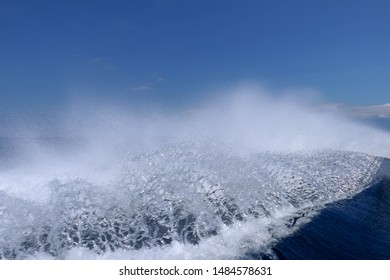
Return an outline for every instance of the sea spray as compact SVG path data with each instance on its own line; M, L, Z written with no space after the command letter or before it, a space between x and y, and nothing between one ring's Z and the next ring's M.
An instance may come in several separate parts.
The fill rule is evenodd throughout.
M354 195L389 174L383 167L386 160L376 156L388 156L390 149L389 133L358 123L333 112L318 111L313 104L299 104L287 98L274 98L248 88L193 109L172 113L134 110L130 107L91 103L77 103L57 115L52 124L45 126L45 133L63 140L55 144L28 123L6 130L11 140L17 133L13 163L0 171L0 210L3 218L0 224L1 258L176 258L240 258L252 250L261 248L265 253L276 240L292 233L327 203Z

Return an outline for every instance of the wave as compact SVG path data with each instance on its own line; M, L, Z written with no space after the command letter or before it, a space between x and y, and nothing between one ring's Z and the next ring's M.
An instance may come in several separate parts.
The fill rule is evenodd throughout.
M344 199L329 204L323 209L307 224L298 229L295 233L280 240L272 247L272 255L262 255L263 258L292 259L301 259L305 260L324 259L329 260L333 259L340 260L344 259L351 260L371 260L390 259L390 180L384 180L377 183L358 194L351 199ZM257 251L246 257L258 259Z
M79 102L52 118L46 118L41 125L27 121L0 125L0 133L7 136L0 139L0 259L121 259L226 259L249 258L253 254L260 258L279 258L285 255L277 253L277 244L299 232L332 203L355 196L376 183L389 178L390 133L354 121L336 112L325 112L308 103L299 104L290 98L272 98L266 95L240 90L239 94L223 95L223 99L210 101L204 106L179 112L158 112L144 106L142 110L107 104L94 104Z
M50 195L46 203L37 203L0 193L1 216L0 227L0 259L46 258L189 258L212 259L239 258L254 250L268 252L276 241L291 234L304 224L310 221L315 214L328 203L353 196L375 183L389 176L389 160L360 153L328 150L308 152L282 153L234 153L232 149L217 141L184 143L168 146L154 153L130 156L124 164L121 177L107 185L98 185L79 179L63 183L59 179L49 183Z

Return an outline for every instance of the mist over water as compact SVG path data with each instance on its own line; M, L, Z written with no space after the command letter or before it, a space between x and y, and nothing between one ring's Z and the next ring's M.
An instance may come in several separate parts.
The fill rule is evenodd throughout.
M381 165L380 157L390 157L390 133L353 120L339 112L322 110L314 103L294 95L276 97L259 88L243 87L200 103L196 107L172 111L147 105L139 108L107 101L85 100L72 102L49 119L38 122L24 120L3 125L3 151L3 164L0 170L0 201L17 200L16 205L27 201L33 205L25 211L37 213L30 221L21 219L15 223L23 232L27 227L32 232L41 222L40 215L49 209L52 214L51 220L64 222L39 235L52 239L48 248L43 245L35 249L62 258L95 258L97 252L107 258L233 258L256 246L265 247L275 238L291 233L289 216L309 207L316 207L330 201L348 197L374 182ZM133 237L117 242L114 250L104 236L104 246L88 243L92 236L107 233L95 224L104 219L119 219L119 211L130 214L120 221L131 225ZM70 225L71 221L92 227L88 232L72 232L63 225ZM88 240L78 247L75 241L58 241L57 231L76 236L74 240ZM4 222L0 226L0 235L8 236L11 225ZM0 238L0 242L12 248L21 239L15 238L14 244ZM3 207L10 218L22 215ZM159 219L165 220L151 227L150 222ZM307 172L312 165L316 173ZM162 244L168 246L171 250L164 250Z
M318 102L308 94L299 95L299 90L292 94L273 94L262 88L248 86L225 91L221 94L215 94L192 107L187 107L180 110L153 106L151 102L134 106L118 101L92 99L75 99L57 111L34 121L30 114L26 117L21 116L0 125L2 136L16 137L20 141L30 141L22 144L31 144L29 148L44 148L50 144L45 138L66 138L73 142L77 140L88 150L131 152L152 150L170 143L208 137L235 144L244 149L254 149L254 151L291 151L325 149L353 150L378 155L388 155L389 146L388 133L350 119L341 112L320 109Z

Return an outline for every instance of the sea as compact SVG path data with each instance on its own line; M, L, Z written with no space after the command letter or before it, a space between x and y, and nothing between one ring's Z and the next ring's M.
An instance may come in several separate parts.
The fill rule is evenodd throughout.
M71 136L9 136L0 138L0 259L204 259L227 259L231 260L260 259L332 259L369 260L390 259L390 186L389 131L329 115L309 113L298 119L292 119L289 114L270 125L270 120L259 122L261 116L252 113L231 119L219 120L205 128L216 117L207 110L191 118L178 121L176 117L162 121L129 121L131 129L123 133L125 117L121 114L103 127L91 126L91 120L76 128L81 133ZM251 104L246 112L257 112ZM261 127L261 133L252 132ZM217 116L227 116L219 112Z

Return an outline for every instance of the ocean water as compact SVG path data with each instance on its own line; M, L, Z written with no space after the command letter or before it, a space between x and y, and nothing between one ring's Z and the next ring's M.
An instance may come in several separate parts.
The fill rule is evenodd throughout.
M246 95L233 98L228 105L215 104L180 116L169 116L159 113L150 119L137 115L129 115L122 109L83 108L83 113L72 114L59 125L65 136L57 137L38 137L31 132L21 135L0 138L0 259L390 259L390 159L390 134L386 131L353 121L345 117L311 110L289 101L259 99ZM17 131L26 131L25 126Z
M387 179L377 183L351 198L335 202L328 205L309 223L301 228L294 234L286 238L281 240L273 247L273 251L279 259L356 259L370 260L390 259L390 183Z

